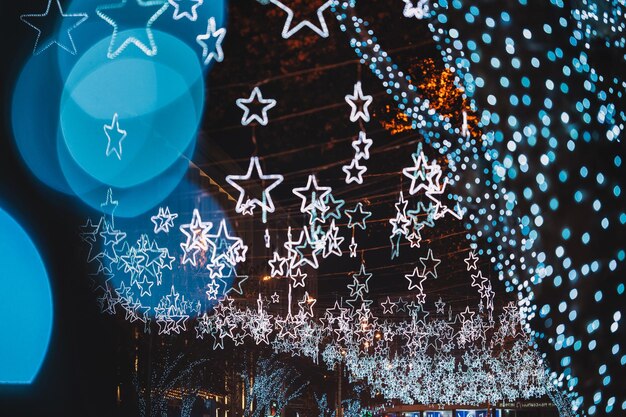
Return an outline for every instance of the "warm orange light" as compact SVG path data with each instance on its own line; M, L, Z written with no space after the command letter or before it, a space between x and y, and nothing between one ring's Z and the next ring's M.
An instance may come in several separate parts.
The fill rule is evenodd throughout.
M269 275L266 275L262 277L262 281L265 281L263 282L271 280L273 278Z

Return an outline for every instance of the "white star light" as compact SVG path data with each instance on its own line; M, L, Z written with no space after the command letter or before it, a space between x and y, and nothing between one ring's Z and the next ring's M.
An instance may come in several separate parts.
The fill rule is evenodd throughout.
M475 254L473 250L468 253L468 257L464 259L465 264L466 262L467 267L467 271L473 270L477 270L477 266L476 264L479 259Z
M420 147L417 152L412 155L414 166L402 169L403 175L410 179L411 183L409 192L412 196L421 190L429 191L429 187L427 183L427 175L426 171L429 167L427 158Z
M236 211L241 214L245 209L244 204L251 204L258 205L263 210L271 213L275 211L275 207L272 199L269 193L285 179L281 174L275 174L265 175L261 169L258 157L251 157L248 169L245 175L228 175L225 180L232 186L240 192L236 207ZM246 190L238 182L246 182L251 180L253 176L253 169L255 178L262 181L271 181L271 184L263 189L262 195L261 199L255 198L250 199L247 195ZM267 239L269 241L269 233L266 233Z
M197 36L196 39L197 43L202 47L202 53L204 65L209 65L212 59L218 62L222 62L224 58L224 55L222 47L222 43L226 33L226 28L221 28L216 30L216 23L214 17L210 17L208 20L206 33ZM214 51L210 49L207 41L212 38L215 38L215 46Z
M114 28L108 50L107 57L113 59L120 55L128 45L133 44L148 56L153 56L157 54L157 49L151 28L153 24L169 6L169 3L157 0L148 1L138 0L122 0L118 3L97 6L96 11L97 15L109 24ZM122 42L118 42L119 28L119 23L110 16L116 14L120 17L125 18L129 16L135 16L135 11L142 12L144 8L158 8L154 13L150 14L145 27L147 44L133 35L128 35Z
M202 5L204 0L168 0L169 4L174 7L173 20L179 20L185 17L191 21L196 21L198 16L197 13L197 9ZM189 11L184 9L181 13L181 3L183 2L195 3L189 8Z
M351 243L349 246L350 253L350 257L357 257L357 253L356 253L358 245L357 244L354 239L354 236L352 236Z
M36 30L38 34L33 50L33 55L38 55L54 44L56 44L63 49L73 55L77 52L73 39L70 32L87 19L88 15L84 13L70 14L64 14L59 0L55 2L57 7L53 10L53 14L49 16L52 0L49 0L45 12L41 14L25 14L20 16L21 20ZM47 38L44 42L40 43L40 39L42 34L42 29L34 24L33 22L45 20L55 21L54 28L62 27L61 19L68 19L76 21L73 25L68 28L64 34L66 38L67 43L59 39L61 34L48 34ZM46 25L42 25L44 28Z
M366 122L370 122L370 117L368 109L369 105L373 102L373 97L370 95L364 95L362 89L361 83L359 80L354 86L354 91L352 95L346 95L345 98L346 102L351 106L350 122L356 122L360 119Z
M414 7L413 0L403 0L405 4L403 10L403 15L408 18L412 18L413 17L417 19L422 19L426 16L430 9L429 8L428 0L417 0L417 3Z
M316 209L322 212L328 211L328 207L325 205L324 200L332 191L331 187L322 187L318 186L316 177L312 173L308 178L306 187L298 187L291 190L294 194L302 199L300 210L303 213L310 212Z
M116 112L113 117L112 121L110 125L105 124L103 128L108 140L106 151L105 153L107 157L114 153L120 161L122 157L122 141L127 137L127 131L120 129L119 122L119 118ZM111 136L111 132L115 129L116 134L117 138L113 139ZM112 146L112 142L115 141L113 148Z
M370 156L369 149L373 144L373 140L366 137L366 132L362 131L358 134L358 139L352 142L352 146L355 151L355 155L354 159L358 160L361 159L368 160Z
M272 99L264 99L259 88L255 87L252 92L252 93L248 99L241 98L236 100L236 105L244 111L241 121L242 125L246 126L255 121L264 126L268 124L268 119L267 112L277 104L276 100ZM255 101L264 105L260 115L255 113L251 113L250 109L247 105L251 104Z
M268 265L271 267L271 271L270 275L271 277L284 276L284 268L287 263L287 260L279 255L277 252L274 252L272 259L268 261Z
M358 159L354 158L349 165L343 165L342 169L346 175L346 179L345 180L346 184L349 184L355 181L358 185L363 183L363 174L367 171L367 167L363 166L359 164Z
M323 15L324 10L328 8L332 5L334 0L329 0L317 9L317 15L319 22L319 26L317 26L308 20L304 20L292 27L294 15L293 10L277 0L270 0L270 2L286 12L287 14L287 18L283 27L282 34L283 39L287 39L304 27L307 27L320 36L325 38L329 36L329 32Z
M211 222L203 222L198 209L194 209L191 223L180 225L179 229L187 238L186 242L180 244L184 252L183 264L188 262L195 266L196 266L196 255L198 251L207 251L209 248L209 244L214 245L212 241L209 239L208 234L213 225ZM186 257L190 252L194 256L191 258Z
M178 213L171 213L169 207L159 207L158 214L151 217L151 220L154 225L154 233L157 234L162 231L162 232L169 233L170 227L174 227L173 221L178 217Z
M405 278L409 281L408 289L411 290L416 289L420 292L423 292L423 283L426 279L426 276L419 273L418 267L415 267L412 274L405 274Z

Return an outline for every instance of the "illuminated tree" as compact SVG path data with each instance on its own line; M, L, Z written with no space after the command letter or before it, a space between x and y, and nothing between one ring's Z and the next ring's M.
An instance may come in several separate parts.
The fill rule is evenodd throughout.
M133 383L138 397L139 417L168 417L167 403L168 395L178 389L182 398L181 417L187 417L191 415L191 411L197 397L197 393L200 388L200 369L209 359L203 358L186 363L184 354L179 354L173 358L168 350L161 361L157 361L152 367L152 371L147 378L141 378L137 369L133 373Z
M257 361L253 372L246 363L242 375L245 395L244 402L244 417L261 417L265 415L264 412L268 410L272 402L275 402L277 410L281 410L293 400L301 396L301 395L310 382L301 379L301 374L294 368L279 360L275 354L267 358L262 358Z

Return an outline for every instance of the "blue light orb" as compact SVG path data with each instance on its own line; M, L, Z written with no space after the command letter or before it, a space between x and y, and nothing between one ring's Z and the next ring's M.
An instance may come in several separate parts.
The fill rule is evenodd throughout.
M35 379L46 355L51 334L53 315L52 296L47 274L42 260L35 246L25 231L9 214L0 209L0 267L2 271L0 275L0 293L2 297L0 304L0 334L2 338L0 345L0 384L29 384Z
M103 40L95 44L79 59L67 78L61 100L60 113L60 125L68 151L79 167L95 179L106 185L122 188L132 187L157 177L181 157L195 137L202 114L204 95L203 73L195 53L185 43L166 33L154 31L156 41L160 46L158 55L149 58L137 48L127 48L123 55L111 60L106 57L109 40ZM131 36L125 31L118 36Z
M95 179L82 169L71 156L64 143L60 132L57 150L62 171L72 192L84 203L97 210L118 217L135 217L146 212L154 207L171 193L177 186L187 171L189 166L188 158L192 155L195 148L195 140L190 143L188 148L182 153L187 156L179 158L164 171L154 178L131 187L113 187ZM110 209L101 206L105 200L109 189L111 189L113 197L123 203L116 207L113 214Z

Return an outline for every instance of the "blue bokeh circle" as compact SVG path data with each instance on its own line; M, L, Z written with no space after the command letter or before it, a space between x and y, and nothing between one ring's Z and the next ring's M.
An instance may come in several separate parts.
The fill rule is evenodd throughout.
M172 36L162 32L154 31L156 39L161 47L157 56L147 57L141 50L128 48L123 55L111 60L106 57L109 40L100 41L93 46L79 59L66 80L60 107L60 124L64 140L70 155L84 171L103 184L115 187L126 188L138 185L157 177L175 162L195 139L202 113L204 98L204 84L203 73L194 52L184 43ZM114 114L118 114L119 128L127 133L121 145L121 155L106 152L109 140L104 130L104 125L111 125ZM112 147L116 146L116 131L112 131ZM124 31L119 36L126 36Z
M45 358L52 330L53 316L52 296L47 273L43 262L35 246L26 232L8 213L0 208L0 292L2 299L0 306L0 334L4 336L0 348L0 383L21 384L33 383Z

